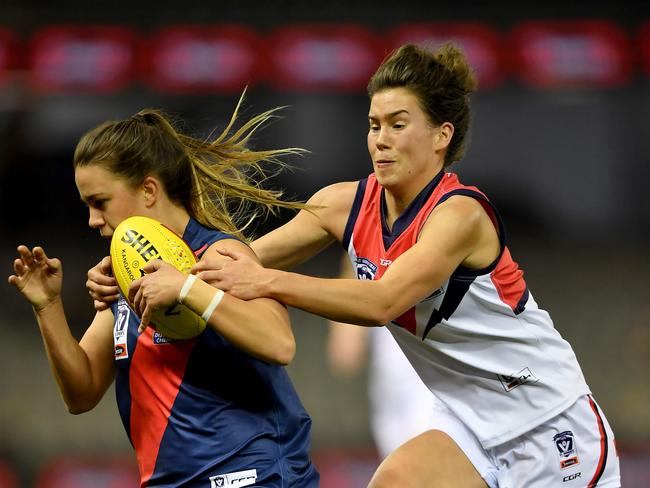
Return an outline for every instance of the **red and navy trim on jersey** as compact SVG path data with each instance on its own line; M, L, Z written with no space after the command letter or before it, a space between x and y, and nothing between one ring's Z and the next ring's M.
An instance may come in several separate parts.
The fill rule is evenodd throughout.
M137 333L139 319L122 298L112 306L114 316L128 317L127 356L117 359L116 394L119 411L128 436L135 450L141 475L141 487L211 487L210 478L255 469L257 477L255 486L274 487L318 487L319 476L309 457L311 420L301 403L284 368L256 359L232 345L209 326L198 337L184 341L171 341L149 328L141 334ZM191 218L183 237L193 251L199 255L216 241L234 237L204 227Z

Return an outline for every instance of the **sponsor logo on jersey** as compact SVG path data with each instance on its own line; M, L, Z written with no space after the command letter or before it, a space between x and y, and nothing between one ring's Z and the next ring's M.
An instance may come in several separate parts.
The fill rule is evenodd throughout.
M358 278L362 280L373 280L377 269L377 265L373 263L373 262L366 258L358 257L356 260L356 270Z
M216 488L231 487L231 488L248 486L254 484L257 478L256 469L242 471L217 475L209 478L211 484L209 488Z
M558 434L554 435L553 440L557 449L560 460L560 468L563 469L579 464L577 449L575 443L574 434L570 431L565 431Z
M510 376L504 375L497 375L507 393L516 388L522 385L529 383L534 383L540 380L531 372L529 368L525 368L520 371L514 375Z
M130 317L130 309L128 306L124 297L120 296L117 307L117 314L114 323L114 355L116 360L128 358L129 357L128 350L127 336L129 319Z
M171 343L176 341L171 339L156 331L154 331L152 338L153 343L156 345L167 344Z

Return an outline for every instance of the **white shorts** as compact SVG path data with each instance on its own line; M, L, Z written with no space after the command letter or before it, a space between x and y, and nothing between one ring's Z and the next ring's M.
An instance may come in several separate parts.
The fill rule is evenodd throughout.
M585 395L565 411L529 432L498 446L486 450L482 448L475 435L442 403L436 407L435 417L437 421L433 427L446 433L458 444L490 488L547 488L556 486L566 488L617 488L621 486L619 461L613 433L601 410L590 395Z

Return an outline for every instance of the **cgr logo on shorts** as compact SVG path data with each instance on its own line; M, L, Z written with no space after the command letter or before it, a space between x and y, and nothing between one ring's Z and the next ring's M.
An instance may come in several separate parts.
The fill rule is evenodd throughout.
M254 484L257 478L256 469L242 471L223 474L210 477L209 479L211 483L210 488L236 488L248 486Z
M563 469L579 464L576 445L575 447L574 434L570 431L564 431L554 436L553 440L558 451L558 454L560 458L560 468Z
M572 481L576 479L581 477L581 472L578 472L573 474L565 476L562 481L565 482Z

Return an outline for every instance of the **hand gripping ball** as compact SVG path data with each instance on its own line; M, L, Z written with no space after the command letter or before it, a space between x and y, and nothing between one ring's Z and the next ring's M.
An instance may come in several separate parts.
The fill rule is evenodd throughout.
M179 236L156 220L151 218L140 216L134 216L124 220L118 225L113 234L110 247L113 272L121 292L124 296L128 296L129 285L146 273L142 270L150 260L159 259L170 264L184 273L188 273L197 260L187 244ZM177 340L189 339L198 335L205 329L206 323L200 316L182 304L175 304L167 308L156 310L152 315L151 321L156 330L168 339Z

